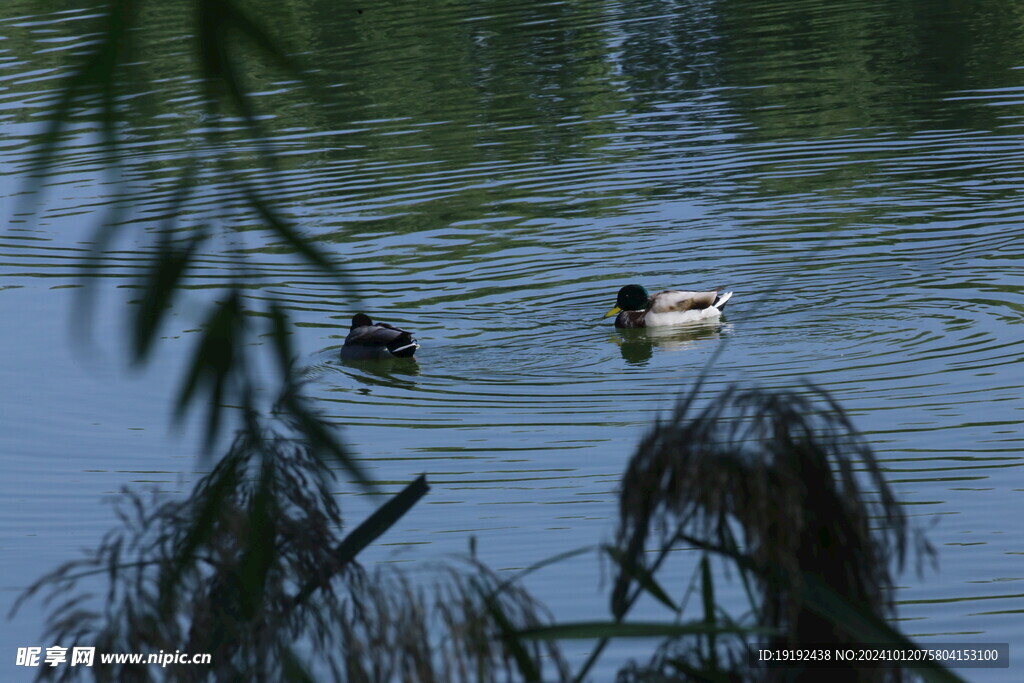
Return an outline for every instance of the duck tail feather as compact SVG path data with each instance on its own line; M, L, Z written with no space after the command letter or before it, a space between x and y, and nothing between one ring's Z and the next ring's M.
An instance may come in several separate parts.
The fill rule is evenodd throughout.
M730 300L733 295L733 292L726 292L726 293L718 297L714 303L713 306L720 310L723 310L726 303Z
M418 341L408 332L404 332L387 343L388 350L393 356L400 357L411 357L419 347Z

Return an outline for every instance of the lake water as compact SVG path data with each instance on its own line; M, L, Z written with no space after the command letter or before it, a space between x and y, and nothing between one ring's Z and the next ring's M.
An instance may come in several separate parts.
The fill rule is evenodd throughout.
M261 171L253 144L210 142L176 13L192 5L178 1L145 10L139 62L120 131L130 143L119 175L112 175L94 126L75 124L33 217L26 212L24 180L35 169L30 138L44 127L68 58L86 44L95 13L54 2L10 0L0 15L0 208L7 228L0 235L0 459L0 606L5 609L40 574L97 542L113 522L111 502L125 485L184 493L207 466L197 458L197 425L169 428L174 392L198 331L197 312L225 284L243 282L253 302L278 297L291 313L317 405L338 423L372 478L390 492L424 472L433 487L427 498L365 557L413 566L466 551L471 534L482 558L503 572L612 537L619 477L641 434L706 370L705 398L736 380L787 389L809 379L831 390L872 442L900 498L938 551L938 569L902 575L897 592L902 630L924 642L1010 642L1012 659L1024 651L1024 401L1024 10L1010 1L940 10L927 3L804 2L378 2L365 6L301 1L258 4L329 88L312 99L292 82L256 68L249 75L279 168ZM231 230L210 243L171 317L153 365L133 373L125 360L125 317L181 172L202 179L182 222L220 221ZM634 281L655 288L725 287L736 292L721 327L664 334L622 334L601 318L621 285ZM346 266L361 298L339 289L263 232L240 208L238 178L218 176L215 156L224 155ZM589 554L536 574L527 585L564 621L605 615L603 576ZM374 368L341 365L336 352L357 310L415 331L422 345L415 362ZM104 272L78 272L103 211L128 202L126 232ZM15 647L44 644L38 603L0 624L3 680L31 673L13 668ZM376 504L341 479L338 494L351 524ZM635 641L610 654L596 678L605 681L628 656L646 658L650 644ZM91 333L71 324L84 282L96 296ZM973 671L970 680L1014 680L1013 670Z

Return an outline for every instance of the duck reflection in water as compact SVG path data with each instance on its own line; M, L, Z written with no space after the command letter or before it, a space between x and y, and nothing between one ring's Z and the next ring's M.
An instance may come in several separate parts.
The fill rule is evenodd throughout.
M404 358L400 359L358 360L343 359L341 364L351 371L342 371L347 375L365 386L359 389L360 393L370 393L374 387L386 387L407 390L415 388L416 382L414 378L420 374L418 362L413 358Z
M698 341L720 337L725 326L718 320L684 326L643 328L635 329L618 329L615 335L610 338L618 345L623 359L628 363L634 365L642 365L649 361L653 354L655 348L665 351L674 352L694 347Z

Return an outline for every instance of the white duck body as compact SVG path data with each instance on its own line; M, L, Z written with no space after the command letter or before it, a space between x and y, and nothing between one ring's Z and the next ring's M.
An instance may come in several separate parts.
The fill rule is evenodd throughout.
M663 290L652 296L650 306L643 316L643 322L646 327L663 327L711 320L720 318L724 305L732 295L731 291L720 296L714 291L701 292L693 291Z

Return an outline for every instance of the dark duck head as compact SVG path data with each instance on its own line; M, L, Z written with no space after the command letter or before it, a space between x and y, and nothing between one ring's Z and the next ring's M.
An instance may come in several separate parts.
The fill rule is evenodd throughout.
M643 327L643 313L648 307L650 303L650 294L643 285L631 284L622 287L618 292L615 306L605 314L604 318L616 316L615 327Z

